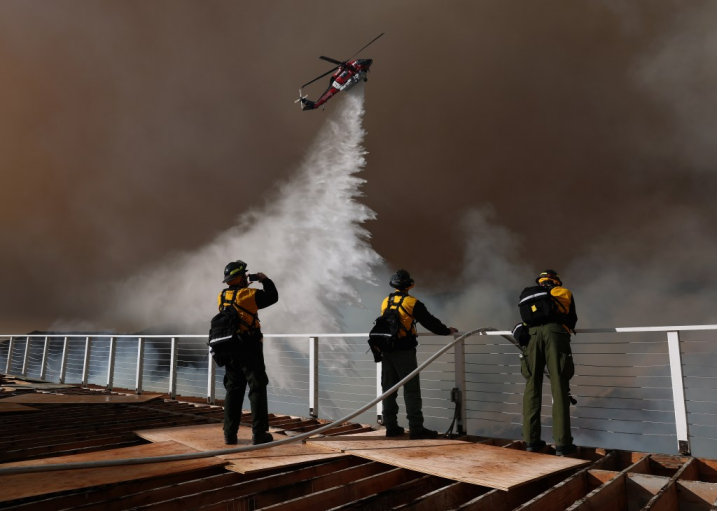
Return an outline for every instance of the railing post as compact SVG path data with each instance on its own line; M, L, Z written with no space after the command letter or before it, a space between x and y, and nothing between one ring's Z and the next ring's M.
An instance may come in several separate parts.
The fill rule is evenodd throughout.
M26 338L26 343L24 352L23 357L22 367L21 374L23 377L27 376L27 365L29 354L30 341L30 337L28 335Z
M83 366L81 386L86 387L88 383L89 368L90 354L90 338L91 337L87 336L85 342L85 348L83 362Z
M60 385L65 383L68 349L68 338L66 335L63 342L63 349L61 358L61 362L59 380Z
M40 373L40 380L45 380L46 374L46 366L49 347L49 336L46 336L44 340L44 344L41 364Z
M106 390L111 391L113 387L114 374L114 370L116 354L116 337L110 337L109 351L108 360L108 364L106 384Z
M309 340L309 417L318 418L318 402L319 398L318 381L318 337L310 337Z
M215 383L216 367L213 359L211 353L211 348L208 348L208 369L207 392L207 401L210 405L215 403Z
M138 345L136 377L136 394L141 394L142 392L143 365L144 345L144 339L140 337L138 340Z
M8 349L8 353L6 363L5 374L10 374L12 355L13 350L14 346L14 337L11 336L9 340Z
M458 415L456 419L457 434L461 435L465 434L465 421L466 417L465 396L466 383L465 374L465 345L463 340L456 343L454 347L454 358L455 390L458 390L458 396L453 390L451 398L458 410Z
M383 394L382 381L382 362L378 362L376 365L376 395L377 397ZM383 424L383 412L382 401L379 401L376 406L377 420L377 424Z
M171 400L176 398L177 376L177 341L175 337L171 338L170 366L170 370L169 385L168 394Z
M684 390L682 366L678 331L667 331L669 359L670 363L675 418L678 449L681 455L690 455L690 444L688 436L688 429Z

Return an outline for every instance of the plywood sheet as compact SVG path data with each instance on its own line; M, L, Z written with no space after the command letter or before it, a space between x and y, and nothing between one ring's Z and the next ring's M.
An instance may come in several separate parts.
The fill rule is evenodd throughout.
M215 465L224 465L227 461L212 457L201 459L111 467L41 472L25 474L0 475L0 503L16 499L68 490L146 478L154 476L188 471ZM79 462L99 460L150 457L193 452L193 449L172 441L110 450L2 464L0 468L6 467Z
M5 403L0 400L0 414L4 413L21 412L38 411L38 409L23 404L10 402Z
M67 394L45 393L24 393L0 399L0 403L45 404L74 404L117 403L131 403L146 402L151 400L161 398L160 394L123 395L109 394Z
M385 439L373 432L369 434L350 435L309 440L308 444L335 450L379 462L449 479L498 489L506 491L557 472L589 464L584 460L533 453L525 451L447 439L423 440L411 440L405 437Z
M258 450L219 456L230 463L226 469L241 473L248 473L323 459L335 458L345 456L340 452L317 446L311 446L298 442ZM134 431L137 435L147 440L154 442L171 440L200 451L205 451L225 449L233 447L224 444L222 424L207 424L202 425ZM251 445L251 427L239 427L237 448L246 445Z

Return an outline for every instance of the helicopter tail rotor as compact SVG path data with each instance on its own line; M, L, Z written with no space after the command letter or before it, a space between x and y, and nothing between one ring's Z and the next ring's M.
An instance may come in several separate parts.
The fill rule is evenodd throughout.
M302 90L300 88L299 93L299 98L295 100L294 103L300 103L301 109L304 110L310 110L315 108L315 106L313 101L307 99L308 95L304 95L302 94Z

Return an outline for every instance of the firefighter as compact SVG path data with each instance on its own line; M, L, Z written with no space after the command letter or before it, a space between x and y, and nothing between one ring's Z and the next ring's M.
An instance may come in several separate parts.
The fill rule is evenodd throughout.
M239 337L241 341L233 352L229 361L226 365L223 382L226 392L224 407L224 438L227 445L237 444L237 433L240 423L245 390L249 385L249 399L252 416L252 434L253 444L269 443L274 439L269 432L267 392L268 378L266 372L263 354L263 337L257 311L278 302L278 292L273 282L263 273L247 274L247 264L239 259L226 265L223 280L229 287L219 293L218 302L220 309L228 300L233 304L240 318ZM263 289L248 288L250 280L259 282Z
M429 313L424 304L408 293L415 283L407 270L399 270L391 276L390 285L397 290L384 299L381 308L381 314L390 306L398 307L402 327L399 331L395 349L382 351L382 371L381 380L383 392L385 392L418 367L416 352L417 340L416 321L436 335L451 335L457 333L457 329L445 326L441 321ZM411 439L437 438L438 432L424 428L419 374L404 385L403 392ZM383 420L387 438L404 435L404 428L398 425L397 416L398 412L397 391L383 400Z
M539 273L536 279L537 286L526 288L521 294L519 306L523 321L529 326L530 340L524 350L521 360L521 371L526 381L526 385L523 400L523 435L527 451L541 451L546 444L541 438L541 414L542 388L544 369L549 372L553 404L552 409L553 431L557 455L564 456L577 451L571 434L569 408L570 404L569 381L574 373L574 365L570 344L570 337L575 328L577 318L574 299L571 291L564 287L558 273L553 270L546 270Z

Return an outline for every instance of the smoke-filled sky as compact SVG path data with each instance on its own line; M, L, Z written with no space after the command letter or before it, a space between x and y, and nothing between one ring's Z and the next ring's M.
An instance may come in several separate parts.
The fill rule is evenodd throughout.
M644 0L452 1L313 2L163 1L6 0L0 3L0 151L3 249L0 253L0 324L6 333L80 324L116 329L149 327L140 321L97 323L116 302L116 289L138 281L150 272L181 283L184 266L172 271L181 254L200 254L218 238L272 211L298 180L298 170L329 118L343 108L338 96L323 110L302 112L293 104L298 86L330 68L318 55L344 59L381 32L386 34L361 55L375 60L363 92L364 164L359 202L375 213L353 218L369 233L368 244L385 261L376 272L405 267L416 277L416 295L428 294L462 312L459 328L478 327L543 268L556 268L576 294L581 327L716 322L716 4L712 1ZM301 252L294 261L288 249L282 258L300 273L325 256ZM249 268L286 275L286 268L265 268L256 255ZM304 91L315 99L327 83L321 80ZM214 275L219 290L223 265L202 270ZM253 254L261 253L262 235L251 238ZM347 285L327 278L326 287ZM217 260L247 257L235 252ZM160 289L163 279L147 278Z

